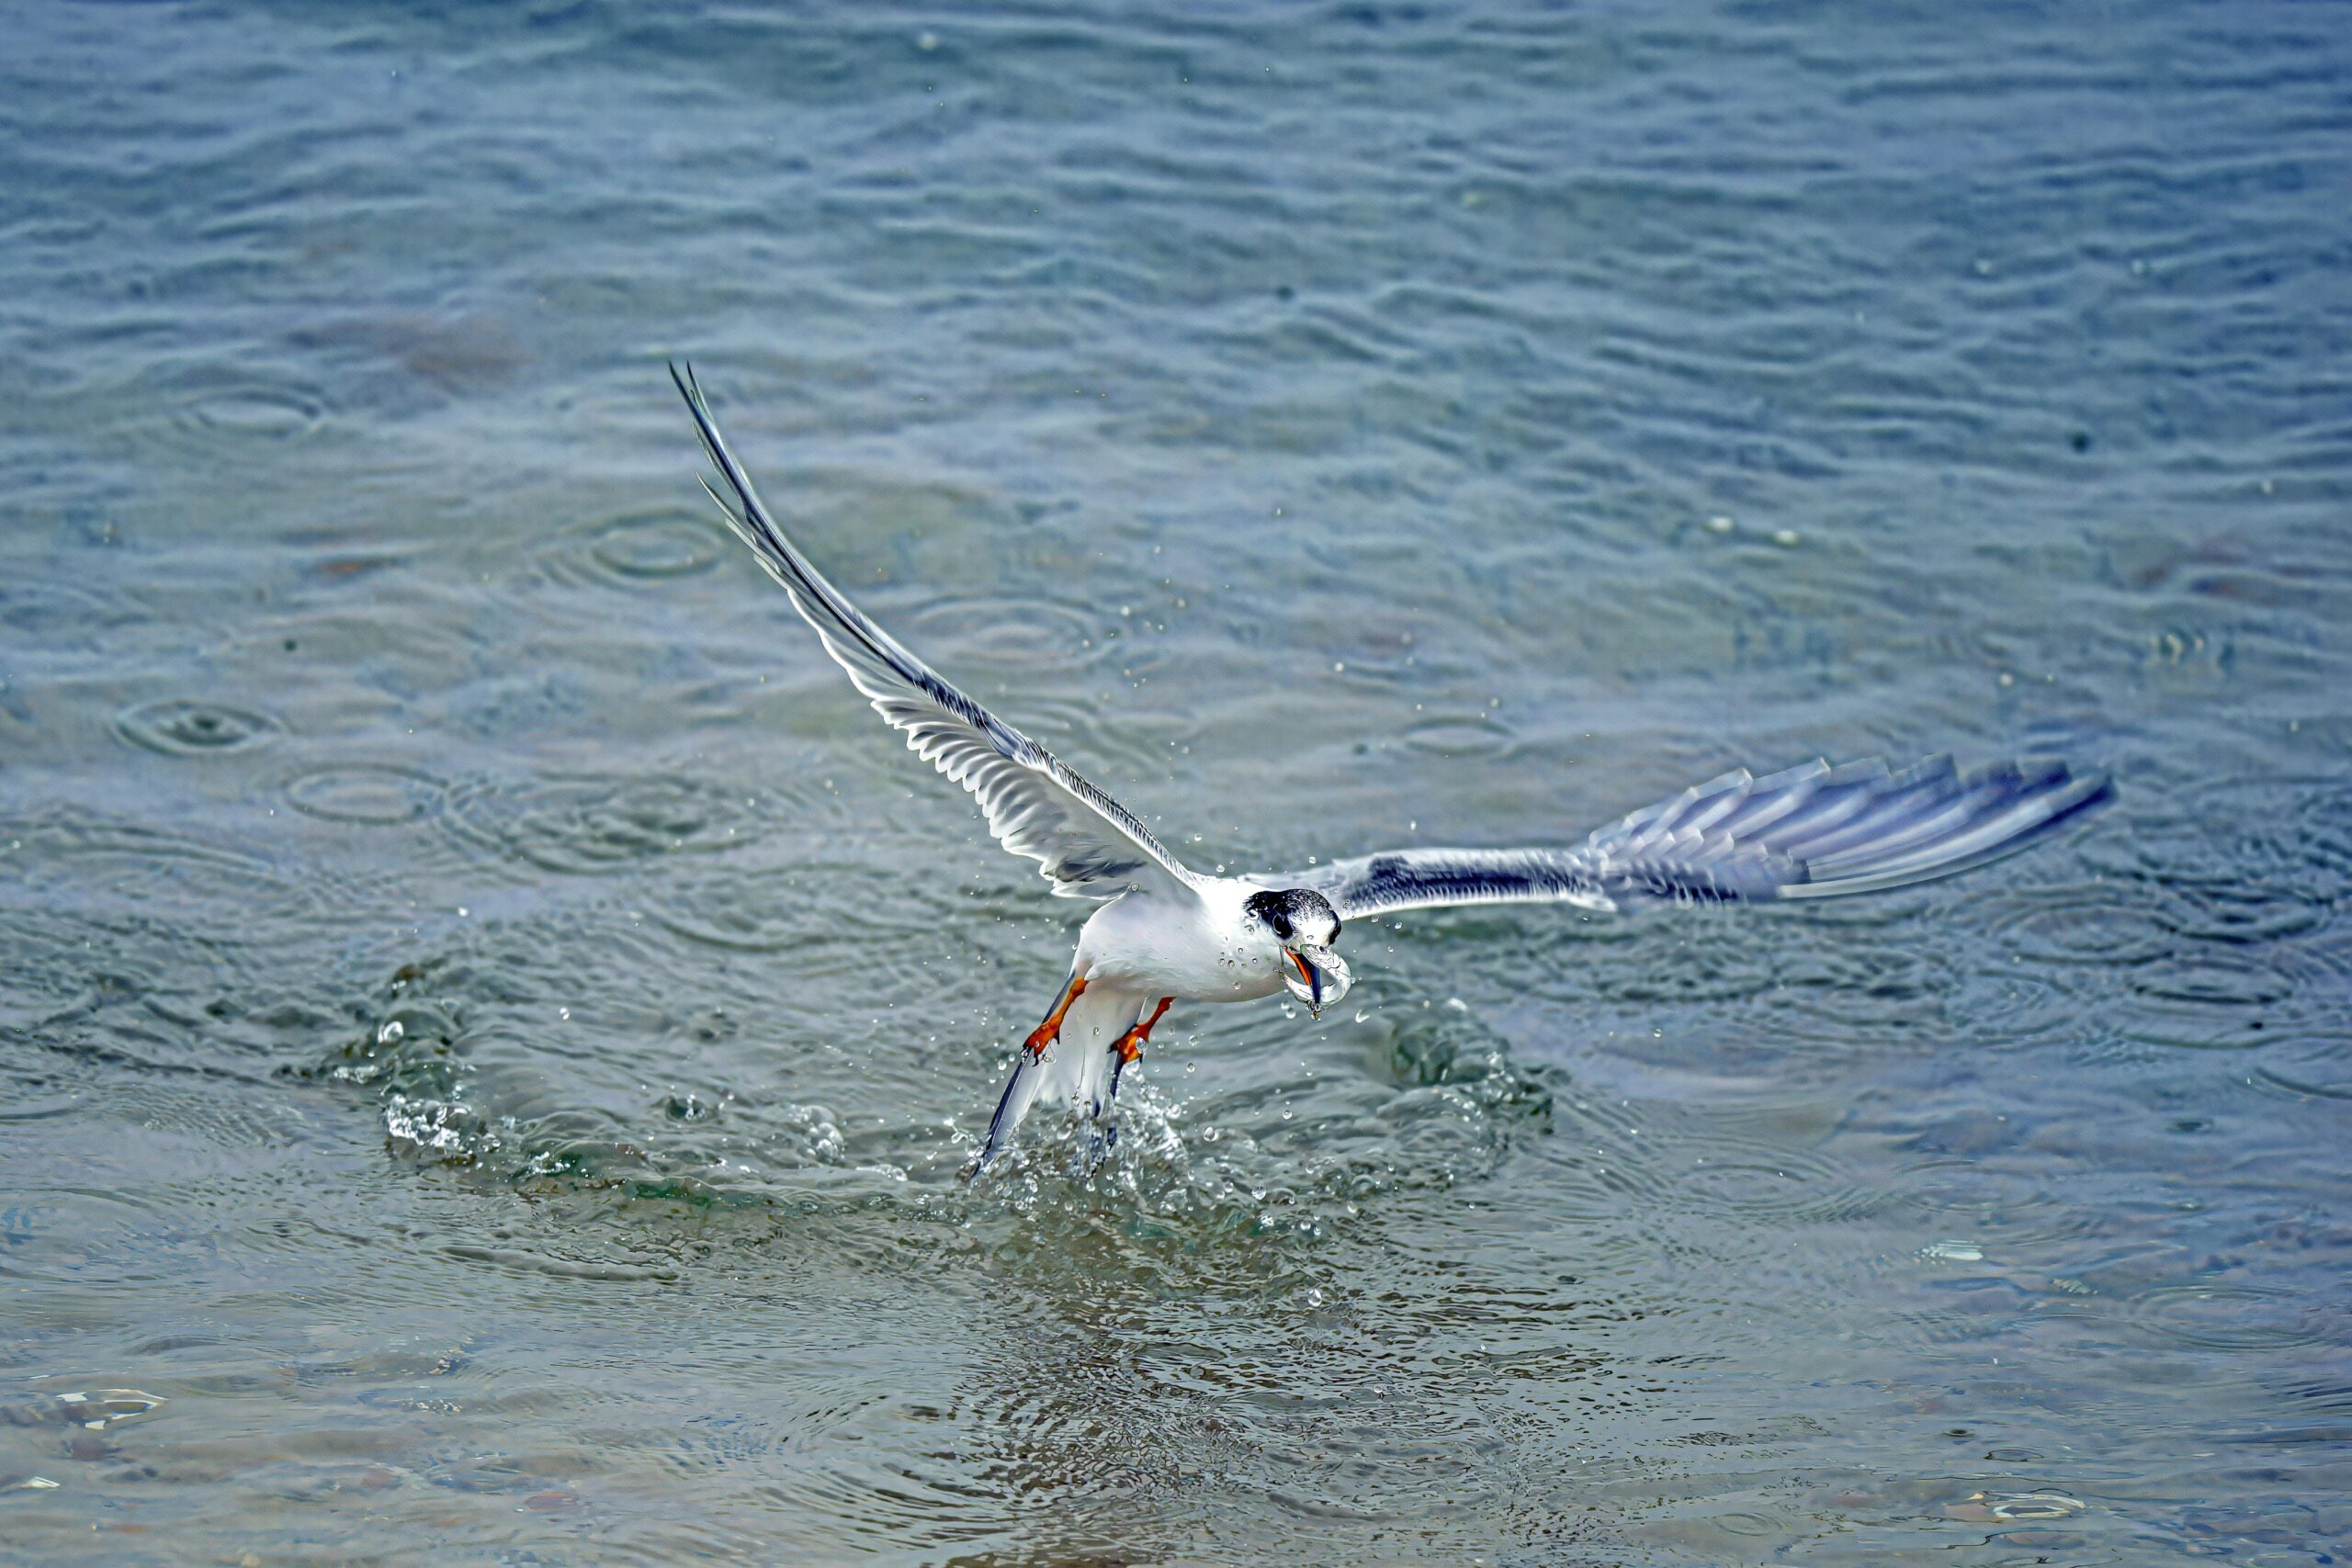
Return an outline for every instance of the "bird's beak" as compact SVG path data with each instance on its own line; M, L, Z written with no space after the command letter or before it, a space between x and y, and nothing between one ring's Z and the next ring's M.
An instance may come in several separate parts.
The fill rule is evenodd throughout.
M1318 1019L1322 1009L1338 1001L1351 985L1351 975L1344 962L1329 949L1317 949L1311 955L1294 949L1286 952L1297 977L1285 976L1286 988Z

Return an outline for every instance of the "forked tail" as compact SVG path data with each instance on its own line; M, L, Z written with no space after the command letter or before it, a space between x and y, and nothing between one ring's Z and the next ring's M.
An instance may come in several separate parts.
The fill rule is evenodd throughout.
M1114 1048L1146 1004L1141 993L1098 983L1070 1000L1063 1013L1057 1035L1039 1055L1021 1046L982 1145L965 1174L973 1180L987 1170L1010 1142L1014 1130L1038 1103L1066 1105L1099 1123L1107 1123L1112 1114L1115 1082Z

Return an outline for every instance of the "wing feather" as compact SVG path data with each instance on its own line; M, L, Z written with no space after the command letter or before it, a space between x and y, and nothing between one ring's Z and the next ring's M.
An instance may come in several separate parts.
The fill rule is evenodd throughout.
M1948 757L1937 757L1895 774L1876 760L1834 768L1818 761L1758 780L1738 770L1630 815L1571 848L1504 850L1405 849L1360 857L1298 873L1286 884L1324 892L1342 918L1419 908L1530 901L1564 902L1603 910L1643 897L1696 901L1804 899L1877 891L1949 875L2022 850L2111 799L2111 784L2103 773L2075 774L2058 762L2004 763L1962 776Z
M1190 886L1196 879L1134 815L1040 746L942 678L852 604L818 572L776 525L723 438L691 368L670 371L696 423L705 451L726 488L702 481L733 528L817 633L823 647L885 720L906 735L910 749L974 796L994 837L1011 852L1035 861L1057 895L1106 899L1137 885Z

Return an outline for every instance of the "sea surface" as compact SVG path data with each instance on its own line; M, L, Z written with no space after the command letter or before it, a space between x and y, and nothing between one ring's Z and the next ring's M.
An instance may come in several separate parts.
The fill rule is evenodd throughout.
M2331 4L845 6L10 4L0 57L0 1562L28 1563L2327 1564L2352 1561L2352 9ZM903 641L1148 818L1194 864L1253 871L1408 843L1555 843L1740 764L2058 756L2115 774L2115 806L2025 857L1926 888L1814 909L1465 910L1351 928L1357 990L1318 1022L1276 1003L1172 1010L1143 1062L1111 1162L1044 1116L991 1180L959 1180L1015 1043L1054 997L1079 918L876 722L702 498L667 358L691 358L736 445L814 558Z

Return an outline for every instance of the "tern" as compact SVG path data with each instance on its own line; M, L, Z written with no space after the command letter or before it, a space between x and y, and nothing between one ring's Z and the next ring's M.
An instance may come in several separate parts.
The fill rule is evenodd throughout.
M2015 852L2080 818L2111 796L2108 777L2052 761L2007 762L1963 774L1944 756L1896 772L1875 761L1832 767L1819 760L1758 778L1739 769L1625 817L1572 846L1507 849L1399 848L1268 877L1207 875L1185 866L1134 813L933 671L835 590L784 533L723 437L693 372L670 367L720 483L702 485L859 692L920 757L972 795L996 840L1036 864L1057 896L1094 902L1056 1000L1014 1054L1013 1068L967 1175L986 1171L1038 1100L1063 1101L1098 1126L1098 1149L1116 1137L1113 1111L1122 1077L1174 1002L1236 1003L1287 993L1316 1017L1347 994L1353 976L1335 948L1346 920L1442 906L1551 902L1611 912L1628 903L1803 900L1878 892L1951 874Z

